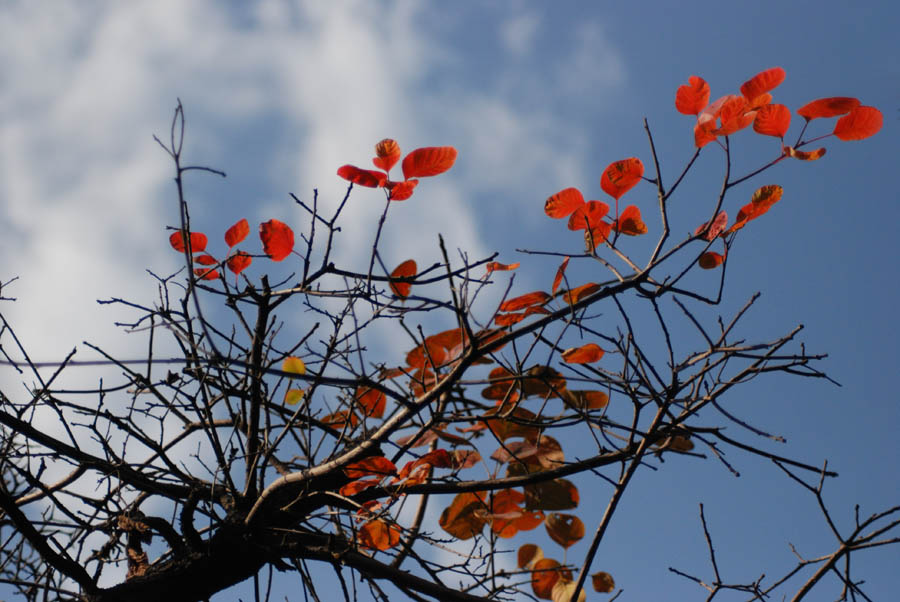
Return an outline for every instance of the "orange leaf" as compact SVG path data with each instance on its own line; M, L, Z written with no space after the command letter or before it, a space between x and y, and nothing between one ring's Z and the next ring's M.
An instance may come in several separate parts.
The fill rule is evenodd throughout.
M207 245L208 240L205 234L198 232L194 232L190 234L191 253L195 253L204 251ZM169 238L171 246L178 252L184 252L185 248L184 238L181 231L176 231Z
M765 135L783 138L789 127L791 118L790 110L785 105L779 104L767 104L759 109L756 114L753 124L753 129L758 133Z
M387 179L387 175L381 172L372 170L364 170L352 165L344 165L337 170L337 175L346 180L364 187L380 187L384 185Z
M535 563L543 557L543 551L539 546L530 543L521 545L517 553L517 564L519 568L530 568Z
M392 167L399 161L401 154L401 150L397 142L392 139L386 138L377 143L375 147L376 156L373 160L373 164L388 173Z
M506 327L511 326L519 322L527 316L523 311L522 313L513 313L499 314L494 318L494 322L497 326Z
M595 591L602 593L611 593L615 588L615 583L613 578L609 573L601 571L591 575L593 587Z
M218 265L218 261L212 256L207 254L202 254L204 255L194 256L193 261L198 264L208 266Z
M696 115L709 103L710 90L709 85L701 78L693 75L689 77L689 84L680 86L677 90L675 104L677 110L683 114Z
M389 525L380 519L374 519L361 526L358 535L359 545L364 548L375 549L383 551L387 550L395 546L399 543L401 536L401 532L399 528L394 525Z
M874 107L864 106L858 106L837 121L833 134L843 141L864 139L874 135L881 129L883 121L883 117L880 111Z
M344 496L352 496L368 488L379 485L383 479L377 478L374 479L369 479L357 480L347 484L340 488L339 493Z
M540 435L542 429L531 424L536 421L537 417L534 413L518 406L511 414L512 420L496 417L499 408L493 408L484 414L483 420L494 436L501 441L515 437L522 437L530 441L536 440Z
M806 161L813 161L820 158L826 154L826 148L822 147L813 151L801 151L789 146L784 146L783 148L784 154L796 159Z
M259 232L263 247L264 253L270 257L273 261L281 261L291 254L294 244L294 234L290 227L275 218L261 224Z
M568 265L570 257L566 256L560 265L558 269L554 278L551 293L554 296L560 285L563 280L564 274Z
M588 283L566 292L564 296L565 301L570 304L574 304L593 293L601 289L601 285L594 283Z
M348 464L343 468L345 475L349 478L355 480L367 476L376 476L383 477L396 474L397 469L393 462L382 456L373 456Z
M205 280L214 280L220 277L217 269L197 268L194 270L194 274L198 277Z
M237 245L247 237L249 233L249 225L247 219L245 218L240 220L229 228L226 232L224 236L226 244L230 247Z
M441 528L451 535L461 540L469 539L481 533L488 520L487 506L482 493L464 492L456 496L451 504L442 512L439 522Z
M436 342L431 340L426 339L425 346L419 345L408 353L406 357L407 365L418 370L422 370L428 367L440 366L446 361L447 353L446 349Z
M780 67L775 67L759 73L743 84L740 89L743 96L749 101L773 89L782 83L785 78L785 71Z
M574 231L597 227L601 222L602 218L608 213L610 208L608 204L600 201L592 200L579 206L571 215L568 222L568 229Z
M545 525L548 535L556 542L565 548L569 547L584 537L585 533L585 527L582 521L576 516L570 514L558 513L555 512L548 515L545 520Z
M352 429L358 425L359 419L355 414L346 410L340 410L324 417L320 420L323 424L338 430L344 430L348 425Z
M814 100L798 109L797 113L802 116L808 121L818 118L828 118L846 114L855 109L861 104L858 99L850 97L830 97Z
M405 179L416 177L434 176L450 169L453 165L457 157L457 150L449 145L442 147L427 147L417 149L411 152L402 161L402 171Z
M730 95L725 97L715 114L715 118L719 119L720 126L712 132L718 136L722 135L727 136L747 127L753 122L755 115L749 108L747 100L740 96Z
M718 253L709 251L701 254L698 260L700 267L704 269L713 269L724 263L725 257Z
M504 264L497 262L493 261L486 264L487 274L488 274L494 271L507 271L514 270L521 266L519 262L508 264Z
M601 221L593 228L589 230L585 230L584 237L586 249L588 253L608 239L612 229L613 225L605 221Z
M601 391L579 390L567 390L563 391L562 400L569 406L578 410L590 410L604 408L608 403L609 397L606 393Z
M577 188L571 187L563 190L549 197L545 202L544 212L550 217L557 219L568 216L584 203L584 199L582 194Z
M636 185L642 179L644 168L642 163L638 158L632 157L611 163L604 171L601 177L601 188L608 194L618 201L625 193Z
M366 417L381 418L384 414L386 406L386 397L384 393L378 390L365 387L361 387L357 389L355 399L358 405L362 407L364 411L361 413Z
M385 185L390 192L389 197L391 201L399 201L406 200L411 197L415 188L419 182L417 179L413 179L400 182L387 181Z
M634 236L647 233L647 228L642 220L639 209L635 205L630 205L623 210L618 219L614 222L612 227L623 234Z
M736 221L726 233L732 233L742 228L749 221L757 218L765 213L781 198L783 190L781 186L775 185L770 185L762 187L755 191L751 199L751 202L742 207L738 214Z
M577 364L592 363L600 360L603 356L605 352L596 343L589 343L577 348L569 348L562 352L561 357L567 363L573 363Z
M760 108L770 103L772 99L772 95L768 93L765 93L751 100L748 104L747 109L750 110L755 110Z
M400 278L412 278L417 272L417 266L415 260L409 259L398 265L392 272L390 276L391 280L389 285L394 294L404 299L409 296L411 289L411 283L407 282L394 282L393 279Z
M535 291L508 300L502 303L499 308L499 311L506 312L515 311L523 309L533 305L543 304L552 299L551 295L542 291Z
M562 568L558 561L548 558L542 558L534 563L532 577L532 587L535 594L538 598L550 600L552 596L553 587L568 571Z
M723 231L727 224L728 218L726 211L721 211L712 222L707 233L702 238L708 241L712 241ZM694 236L699 236L707 227L708 223L704 223L695 230Z
M236 275L248 267L252 261L252 257L248 254L240 250L225 261L226 267Z

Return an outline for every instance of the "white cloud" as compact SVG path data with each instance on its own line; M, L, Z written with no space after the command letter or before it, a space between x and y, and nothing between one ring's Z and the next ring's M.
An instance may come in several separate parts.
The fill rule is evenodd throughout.
M538 15L531 13L525 13L516 15L505 21L500 24L500 38L506 50L515 55L524 55L529 53L532 49L534 37L537 34L540 23Z

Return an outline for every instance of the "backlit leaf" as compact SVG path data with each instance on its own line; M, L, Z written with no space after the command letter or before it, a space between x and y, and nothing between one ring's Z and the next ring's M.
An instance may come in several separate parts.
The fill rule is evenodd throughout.
M790 111L785 105L779 104L767 104L759 109L756 114L753 124L753 129L758 133L765 135L783 138L789 127L791 119Z
M512 313L500 314L495 317L494 320L495 325L502 327L507 327L518 323L526 317L526 313L522 312L520 313Z
M510 415L511 420L498 416L497 408L493 408L485 413L483 420L491 432L501 441L515 437L522 437L528 440L534 441L540 436L541 428L534 424L537 418L535 414L521 407L516 407Z
M305 363L300 358L293 356L289 356L282 362L282 371L299 375L305 375L306 371Z
M386 138L377 143L375 147L376 156L373 160L373 164L377 167L387 172L399 161L401 154L401 150L398 143L392 139Z
M596 283L587 283L569 291L564 294L564 300L570 304L574 304L593 293L600 290L601 286Z
M577 364L592 363L600 360L604 354L604 350L594 343L589 343L577 348L569 348L562 352L561 356L564 362Z
M701 254L698 260L700 267L704 269L714 269L723 263L725 258L724 256L715 252L709 251Z
M337 170L337 175L344 179L361 186L374 188L383 186L387 180L387 174L378 171L362 169L352 165L344 165Z
M594 228L585 231L584 238L586 251L590 252L599 245L607 241L610 235L612 228L612 224L601 220Z
M412 179L401 182L395 182L389 181L384 184L389 189L389 198L393 201L401 201L406 200L412 196L414 190L419 182L417 179Z
M392 280L398 278L412 278L417 272L417 266L414 260L410 259L401 263L391 272L389 285L394 294L404 299L409 296L412 284L408 282L399 282Z
M433 176L449 170L453 165L457 157L457 150L449 145L442 147L427 147L417 149L411 152L402 161L402 171L405 179L420 177Z
M859 106L860 102L858 99L850 97L831 97L814 100L798 109L797 113L802 116L808 121L818 118L828 118L846 114Z
M636 185L642 179L644 168L642 163L638 158L632 157L611 163L604 171L601 177L601 188L608 194L618 201L625 193Z
M514 270L521 266L519 262L508 264L504 264L497 262L493 261L486 264L487 275L488 274L494 271L507 271Z
M384 393L376 389L372 389L367 387L361 387L356 390L355 401L362 409L361 414L366 417L381 418L384 414L386 406L386 397Z
M874 107L864 106L858 106L837 121L833 134L843 141L865 139L875 134L881 129L883 121L883 117L880 111Z
M341 410L328 415L327 415L320 419L321 422L326 425L338 430L344 430L348 425L352 429L358 425L359 419L355 414L346 410Z
M755 117L755 112L750 109L747 99L741 96L731 95L722 98L723 102L718 108L715 114L715 118L719 120L720 126L712 131L716 136L727 136L735 133L749 126L753 121Z
M228 269L236 275L248 267L252 262L252 257L248 254L242 251L238 251L226 260L225 264Z
M554 278L551 293L554 296L563 280L564 275L570 259L567 255L560 265L558 269Z
M563 576L567 575L571 580L571 572L562 568L558 561L548 558L541 558L535 562L532 568L532 588L534 593L538 598L550 600L552 596L553 587Z
M214 280L219 278L219 273L216 269L204 268L194 268L194 274L198 277L204 280Z
M784 154L796 159L806 161L813 161L820 158L826 154L826 148L822 147L813 151L804 151L798 150L790 146L784 146L783 148Z
M773 89L782 83L785 78L785 71L780 67L774 67L759 73L747 81L741 86L740 90L743 96L749 101Z
M401 532L399 528L394 525L390 525L381 519L375 519L366 523L359 528L358 537L360 546L364 548L373 549L384 551L396 546L400 542L401 536Z
M347 464L343 469L346 476L351 479L357 479L368 476L376 476L383 477L397 474L397 468L390 460L382 456L372 456L358 461Z
M563 393L561 397L566 404L574 409L578 410L585 411L603 408L608 404L609 398L608 394L602 391L590 390L571 390L567 389Z
M290 389L286 391L284 399L284 403L288 405L294 405L300 402L303 398L305 394L304 390L300 389Z
M488 509L481 492L463 492L456 496L451 504L442 512L439 523L443 530L460 540L467 540L481 533L484 526L488 521Z
M594 228L599 225L602 219L609 212L610 208L608 204L600 201L592 200L579 206L571 215L568 222L568 229L573 231L582 230L589 228Z
M240 220L229 228L224 235L225 242L229 247L233 247L243 241L248 235L250 230L248 220L245 218Z
M621 233L632 236L641 235L647 233L647 225L642 221L640 211L636 205L630 205L623 210L618 219L614 222L613 227Z
M530 568L539 560L544 557L542 549L538 546L534 544L529 543L521 546L520 547L517 552L517 564L519 568Z
M213 266L218 264L218 262L213 256L206 254L201 255L193 257L193 261L198 264L208 266Z
M613 577L607 572L601 571L591 575L592 583L594 590L601 593L611 593L615 588L615 583Z
M350 497L366 489L379 485L383 481L379 478L374 478L372 479L365 479L353 481L345 485L338 490L341 495Z
M585 202L582 194L577 188L571 187L563 190L549 197L545 202L544 211L549 217L557 219L567 217Z
M575 515L554 512L547 515L544 522L548 535L556 542L566 549L584 537L585 533L585 527L582 521Z
M689 84L680 86L677 90L675 104L676 108L680 113L690 115L696 115L708 104L710 95L710 88L706 81L699 77L693 75L689 77Z
M190 234L191 252L194 253L203 252L207 245L208 240L205 234L198 232L194 232ZM184 252L185 248L185 243L181 231L176 231L169 238L171 246L178 252Z
M727 213L724 211L720 211L709 227L708 231L702 238L708 241L714 240L726 227L728 219ZM704 223L695 230L694 235L697 236L701 234L707 227L708 223Z
M502 303L499 308L499 311L506 312L520 310L533 305L543 304L552 299L551 295L543 291L535 291L508 300Z
M270 257L273 261L281 261L291 254L294 244L294 234L290 227L275 218L261 224L259 232L263 247L264 253Z
M746 223L764 214L781 198L783 190L781 186L775 185L768 185L762 187L755 191L751 199L751 202L743 206L739 212L735 223L728 229L727 233L732 233L744 227Z

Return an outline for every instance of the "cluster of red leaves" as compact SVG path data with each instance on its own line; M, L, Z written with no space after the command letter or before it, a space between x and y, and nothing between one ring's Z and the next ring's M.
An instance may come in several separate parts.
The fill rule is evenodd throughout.
M222 263L210 254L202 254L208 243L206 235L200 232L191 232L188 238L193 262L205 267L194 268L194 272L197 277L206 280L214 280L220 277L218 269L222 264L236 276L251 265L253 256L243 251L233 249L249 235L249 223L245 218L228 228L224 235L224 239L229 248L229 253ZM260 224L259 233L264 253L274 261L282 261L292 252L294 244L294 234L290 227L280 221L273 219ZM182 231L174 231L168 240L174 250L184 253L187 247Z
M706 81L697 76L690 76L688 84L680 86L676 92L675 105L677 110L684 114L698 116L694 131L695 145L701 148L718 137L731 135L751 125L757 133L783 139L790 126L791 112L785 105L772 103L771 91L785 80L785 71L778 66L757 74L740 87L741 95L729 94L709 104L710 88ZM847 97L833 97L814 100L796 111L808 122L814 119L841 116L831 134L842 140L859 140L873 135L881 129L883 117L878 109L861 105L859 99ZM810 152L801 151L789 146L783 146L784 155L804 160L815 160L825 154L825 148Z
M390 200L401 201L409 198L420 181L416 178L438 175L450 169L455 162L457 155L456 149L450 146L440 147L426 147L413 150L403 160L401 166L404 180L399 182L390 180L389 173L400 159L401 149L394 139L384 139L375 145L376 156L372 160L374 165L383 171L363 169L352 165L344 165L337 170L337 175L355 184L371 188L381 187L386 189Z

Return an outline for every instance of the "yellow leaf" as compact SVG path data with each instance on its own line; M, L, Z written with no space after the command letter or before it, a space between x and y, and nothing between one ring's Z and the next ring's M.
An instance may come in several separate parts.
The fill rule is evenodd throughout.
M299 357L290 356L285 359L282 365L282 371L299 375L305 375L306 369L304 362Z

